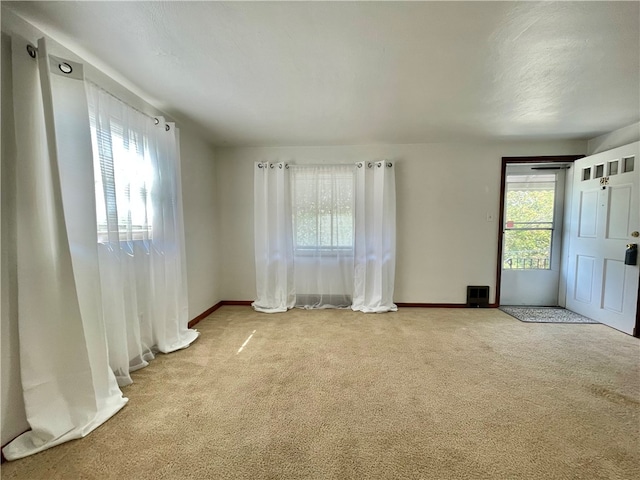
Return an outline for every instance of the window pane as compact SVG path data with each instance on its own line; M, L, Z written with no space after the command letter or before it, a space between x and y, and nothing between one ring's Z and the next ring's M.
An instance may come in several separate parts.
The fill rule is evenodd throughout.
M506 228L553 228L554 214L555 182L555 174L544 174L542 175L511 175L507 176L506 193Z
M298 168L291 167L292 208L295 248L299 250L328 249L352 249L353 245L353 166L348 165L336 167Z
M125 131L115 118L110 119L109 130L101 130L97 127L95 114L92 110L90 117L94 156L98 241L106 242L115 238L121 241L147 239L152 239L152 224L153 213L150 194L153 182L153 171L143 134L130 128Z
M634 169L634 157L628 157L623 159L624 165L624 173L632 172Z
M602 178L604 175L604 164L600 164L595 166L595 178Z
M552 230L506 230L504 236L503 269L550 269L550 264Z

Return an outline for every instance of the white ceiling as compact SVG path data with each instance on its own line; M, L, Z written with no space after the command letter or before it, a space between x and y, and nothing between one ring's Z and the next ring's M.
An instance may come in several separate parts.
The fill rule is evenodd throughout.
M640 2L627 2L307 2L10 2L9 8L83 56L96 58L143 90L167 113L192 119L209 132L211 142L218 145L320 145L457 141L492 139L587 139L640 121Z

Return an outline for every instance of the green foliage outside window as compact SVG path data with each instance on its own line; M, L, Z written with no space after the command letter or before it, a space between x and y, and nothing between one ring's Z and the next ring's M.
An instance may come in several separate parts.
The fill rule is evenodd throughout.
M513 183L507 185L506 214L503 261L503 269L550 269L551 246L554 206L554 183L529 183L523 184Z

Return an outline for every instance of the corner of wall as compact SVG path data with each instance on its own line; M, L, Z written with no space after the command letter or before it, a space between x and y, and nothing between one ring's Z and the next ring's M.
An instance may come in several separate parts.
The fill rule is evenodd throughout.
M587 141L587 155L592 155L635 142L640 140L640 122L638 122L633 124L599 136Z
M187 271L189 302L189 315L191 320L222 300L219 270L221 253L219 236L221 231L219 217L219 210L216 183L216 170L215 149L196 131L188 127L181 129L181 146L183 203L185 224L185 235L187 258Z

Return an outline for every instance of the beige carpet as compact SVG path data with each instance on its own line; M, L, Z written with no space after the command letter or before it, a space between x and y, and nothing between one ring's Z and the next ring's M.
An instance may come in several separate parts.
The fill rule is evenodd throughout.
M122 411L87 437L2 466L2 479L411 479L640 479L640 341L599 324L525 324L495 309L404 309L392 314L364 314L347 311L295 311L276 315L257 314L247 307L224 307L196 326L203 334L190 349L158 357L150 366L134 374L134 384L123 389L131 401ZM239 354L238 350L255 329L255 334Z

